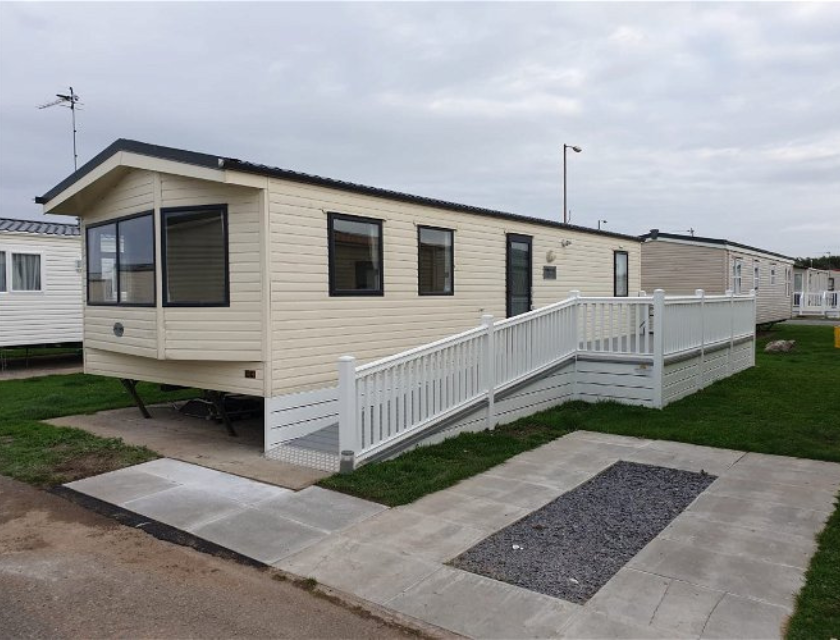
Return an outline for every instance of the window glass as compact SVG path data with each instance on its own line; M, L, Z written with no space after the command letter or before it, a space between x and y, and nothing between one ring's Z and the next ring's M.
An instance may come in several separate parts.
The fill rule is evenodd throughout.
M449 230L420 227L419 232L418 263L419 293L423 295L445 295L453 293L453 231Z
M0 292L4 292L7 290L6 277L6 252L0 252Z
M89 303L114 304L118 303L116 236L116 224L110 224L87 229L87 267L88 299Z
M155 304L155 265L154 224L152 215L148 215L119 222L118 226L119 244L119 302L130 304Z
M165 265L165 303L172 305L205 306L224 306L229 303L228 294L227 219L225 207L209 209L181 210L163 210L165 241L165 250L163 258Z
M12 253L12 291L41 291L41 256L36 254L22 254Z
M614 252L614 295L617 297L627 297L629 294L629 283L628 256L627 252L619 251Z
M740 295L742 287L742 260L735 260L733 264L733 292Z
M759 263L755 261L754 266L754 280L753 287L756 291L759 289L760 279L760 270Z
M350 294L365 295L375 295L383 293L382 280L381 227L380 221L368 221L344 217L331 214L330 219L331 236L330 240L331 260L330 282L332 295Z

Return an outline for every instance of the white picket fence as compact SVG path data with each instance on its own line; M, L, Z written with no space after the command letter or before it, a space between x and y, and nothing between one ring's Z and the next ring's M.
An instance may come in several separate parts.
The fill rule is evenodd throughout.
M490 316L482 316L482 324L474 329L358 367L353 356L343 356L339 362L338 407L339 446L345 468L351 468L436 425L486 402L488 428L495 426L494 404L498 394L534 378L578 357L604 357L652 364L655 379L654 406L662 406L662 377L666 359L691 355L754 336L756 307L754 292L747 296L706 296L699 289L694 296L666 297L661 289L652 295L632 298L586 298L573 291L570 299L508 319L496 321Z
M819 292L795 292L793 298L793 307L794 315L819 315L825 317L840 317L840 292L836 291L823 291Z

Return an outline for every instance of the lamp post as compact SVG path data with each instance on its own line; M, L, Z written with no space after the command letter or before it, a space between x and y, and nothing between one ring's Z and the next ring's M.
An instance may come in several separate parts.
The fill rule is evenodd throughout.
M599 219L598 222L598 230L601 230L601 224L607 224L608 222L607 220L603 219Z
M564 224L568 223L567 194L567 149L571 149L578 154L582 151L581 147L573 145L568 145L564 143L563 148L563 220Z

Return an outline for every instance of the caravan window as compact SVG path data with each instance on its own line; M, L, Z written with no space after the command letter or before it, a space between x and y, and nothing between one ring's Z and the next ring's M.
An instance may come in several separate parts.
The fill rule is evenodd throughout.
M153 213L149 212L88 227L86 248L87 266L87 296L89 305L155 306L155 246Z
M162 245L164 270L163 274L164 306L229 306L229 268L227 208L225 205L162 209L163 240Z
M418 295L452 295L454 291L453 284L454 262L453 245L454 231L447 229L420 226L418 230Z
M753 290L758 291L760 283L760 264L758 261L754 261L754 277Z
M6 281L6 253L0 250L0 292L6 292L7 288Z
M41 266L41 255L37 254L16 253L12 253L11 268L12 272L11 285L11 290L19 292L32 291L41 291L42 287Z
M625 251L614 251L614 297L627 297L629 294L629 276L628 253Z
M736 259L733 264L733 277L732 281L733 291L736 294L740 294L742 289L742 271L743 263L741 259Z
M329 263L329 281L330 295L335 296L353 295L368 296L380 296L384 293L383 284L382 222L380 220L330 213L328 219Z

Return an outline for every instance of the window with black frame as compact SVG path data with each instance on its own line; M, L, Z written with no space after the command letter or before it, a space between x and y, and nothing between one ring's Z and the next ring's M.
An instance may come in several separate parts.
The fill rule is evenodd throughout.
M6 251L0 251L0 292L7 292L6 277Z
M329 258L330 270L329 274L330 296L352 295L383 295L382 224L380 220L330 213L328 219L329 247Z
M150 212L88 227L86 231L87 283L88 305L155 306L155 246L153 213Z
M629 297L629 259L627 251L614 251L614 297Z
M229 272L227 210L225 205L167 209L162 209L164 281L164 306L229 306Z
M447 229L420 226L418 230L418 294L423 295L452 295L454 291L453 279L454 275L454 231Z

